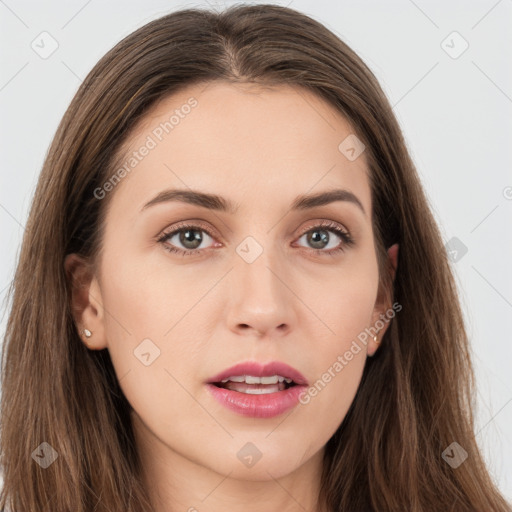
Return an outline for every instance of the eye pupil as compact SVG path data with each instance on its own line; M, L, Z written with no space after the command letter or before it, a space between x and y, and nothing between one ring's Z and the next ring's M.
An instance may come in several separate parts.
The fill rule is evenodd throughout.
M187 229L180 232L180 242L184 244L184 246L190 249L195 249L202 243L202 239L201 230ZM187 246L188 242L192 244L192 246Z
M316 229L316 230L311 231L309 235L308 236L308 241L312 242L315 247L319 242L320 246L315 248L322 248L326 245L322 245L323 243L327 244L329 240L328 231L324 230L320 230ZM317 234L320 233L320 235Z

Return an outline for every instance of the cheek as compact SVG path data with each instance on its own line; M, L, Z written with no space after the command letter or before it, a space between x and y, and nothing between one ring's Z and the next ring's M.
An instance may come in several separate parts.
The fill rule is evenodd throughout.
M307 313L302 319L303 323L299 330L310 330L315 323L317 341L321 343L323 354L331 359L336 352L343 351L365 328L370 327L378 289L378 269L376 260L359 254L342 262L337 268L321 269L309 274L305 277L297 278L297 295L304 297L311 314Z
M114 249L104 258L102 295L104 302L106 327L109 335L109 345L115 345L119 342L125 345L128 336L131 344L150 338L157 344L164 344L177 331L182 332L191 322L187 315L194 305L198 303L215 281L213 277L204 279L198 279L198 273L188 266L169 263L162 248L156 247L145 254L141 251L127 250L125 254L117 254Z
M190 388L189 383L193 373L192 369L198 366L196 359L200 354L199 347L188 342L191 336L184 331L190 328L190 320L185 316L192 304L200 299L200 290L185 297L177 291L184 284L178 272L170 273L144 272L144 263L126 259L122 262L110 266L111 272L105 279L105 288L102 292L105 312L105 325L109 354L122 391L133 409L155 434L168 440L185 438L190 424L186 421L179 421L175 418L200 418L205 414L199 405L185 390ZM189 291L196 288L189 286Z
M315 427L329 437L334 433L345 416L357 392L366 360L366 343L370 338L364 329L370 328L378 287L378 271L376 261L370 260L365 264L355 265L348 270L341 269L335 277L326 281L320 286L321 281L316 275L308 285L309 292L307 304L321 321L314 318L306 320L300 329L314 337L312 325L316 325L316 329L315 348L311 362L315 369L314 379L302 399L301 404L306 419L305 424Z
M371 310L371 302L364 294L356 298L353 294L352 300L337 301L344 310L333 316L330 324L336 333L325 338L316 340L316 348L311 363L316 369L313 379L301 398L300 410L301 422L304 426L309 443L319 449L335 432L343 421L355 397L360 383L366 360L366 345L362 340Z
M115 250L122 244L112 243L110 252L106 249L102 267L104 323L109 353L120 385L129 402L142 418L150 418L157 423L156 427L172 433L177 423L170 420L176 410L185 417L196 417L202 413L200 407L184 390L183 386L190 388L189 384L195 375L194 368L201 368L202 347L201 342L209 333L202 334L197 319L199 310L201 320L206 321L203 313L210 303L205 295L215 282L215 275L199 279L196 272L184 265L171 265L156 251L144 256L128 250L123 254Z

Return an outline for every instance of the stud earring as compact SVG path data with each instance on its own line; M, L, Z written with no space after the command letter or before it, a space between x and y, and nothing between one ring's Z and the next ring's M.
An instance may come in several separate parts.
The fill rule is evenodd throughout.
M375 343L375 344L379 345L380 344L380 340L379 342L377 335L375 335L374 334L373 339Z
M90 330L86 329L85 329L81 332L88 338L90 338L92 336L92 332Z

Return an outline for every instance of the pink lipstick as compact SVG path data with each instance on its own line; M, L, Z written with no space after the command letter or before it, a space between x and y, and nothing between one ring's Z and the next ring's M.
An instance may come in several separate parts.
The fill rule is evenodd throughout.
M306 390L308 383L304 376L297 370L282 362L271 362L264 364L253 361L238 364L225 370L206 381L206 387L216 400L230 410L241 415L257 418L268 418L280 415L298 404L301 393Z

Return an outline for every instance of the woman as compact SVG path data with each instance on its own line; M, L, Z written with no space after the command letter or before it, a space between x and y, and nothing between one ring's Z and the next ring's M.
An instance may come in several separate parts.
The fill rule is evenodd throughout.
M218 14L192 8L167 15L137 30L105 55L85 79L62 120L42 170L29 217L15 279L3 355L1 449L4 484L0 506L15 511L157 511L192 510L439 511L511 511L488 474L474 437L472 409L473 371L455 285L443 244L391 107L372 73L355 53L321 24L291 9L272 5L237 6Z

